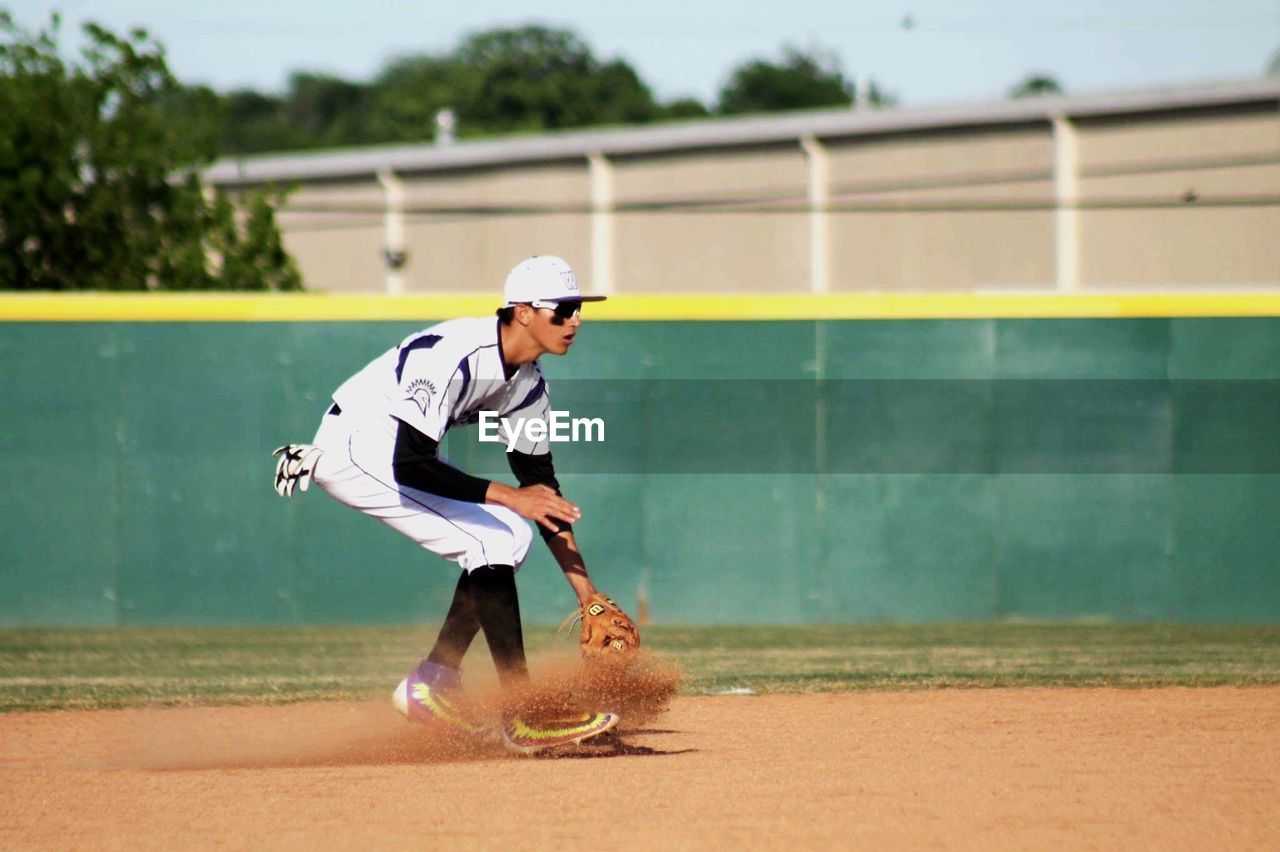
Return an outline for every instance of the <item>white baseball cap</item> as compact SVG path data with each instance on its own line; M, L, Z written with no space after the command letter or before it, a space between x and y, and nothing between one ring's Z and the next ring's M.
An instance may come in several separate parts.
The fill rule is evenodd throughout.
M580 293L575 274L567 262L556 256L543 255L529 257L517 264L507 276L504 288L504 295L507 306L540 301L554 302L565 301L578 301L589 302L606 300L605 296L585 296Z

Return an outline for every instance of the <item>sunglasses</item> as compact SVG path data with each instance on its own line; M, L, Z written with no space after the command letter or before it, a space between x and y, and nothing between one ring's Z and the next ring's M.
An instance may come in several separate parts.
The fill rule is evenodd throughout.
M535 308L544 308L552 310L554 314L551 320L552 324L559 325L572 318L580 315L582 302L577 300L568 300L555 302L543 301L534 301L529 304Z

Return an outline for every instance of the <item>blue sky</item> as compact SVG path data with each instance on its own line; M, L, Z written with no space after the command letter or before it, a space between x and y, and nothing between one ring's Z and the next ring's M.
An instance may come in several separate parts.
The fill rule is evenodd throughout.
M1280 49L1280 0L1071 0L886 0L711 3L700 0L650 0L643 4L550 0L535 5L498 0L477 3L311 0L227 0L190 6L165 0L69 0L63 3L0 0L24 26L35 27L55 8L63 13L65 42L74 45L80 22L92 19L117 30L143 25L167 47L172 69L186 82L203 82L221 89L243 86L279 92L292 70L324 71L359 80L371 77L389 57L405 53L448 50L468 31L534 22L574 28L602 58L622 57L632 64L662 99L688 95L711 101L730 67L753 57L777 57L783 43L834 50L848 75L870 75L907 105L997 98L1029 72L1048 72L1076 92L1258 76Z

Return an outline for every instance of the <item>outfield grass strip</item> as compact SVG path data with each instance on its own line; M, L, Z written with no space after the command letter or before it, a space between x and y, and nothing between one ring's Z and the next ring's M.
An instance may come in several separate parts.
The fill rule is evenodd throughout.
M1008 687L1156 687L1251 686L1280 684L1280 626L1085 625L1081 624L979 624L971 625L844 625L808 627L648 627L644 632L646 647L687 672L686 694L712 694L730 689L757 693ZM0 629L0 712L169 705L252 704L361 699L386 692L417 662L419 650L430 645L436 631L430 626L359 627ZM551 628L529 628L526 635L536 674L538 654L571 649ZM492 665L479 645L467 659L468 677L491 675Z

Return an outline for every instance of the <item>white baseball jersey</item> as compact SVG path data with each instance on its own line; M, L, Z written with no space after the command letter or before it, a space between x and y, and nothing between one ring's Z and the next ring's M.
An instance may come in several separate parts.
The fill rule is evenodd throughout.
M383 354L339 387L332 397L344 413L350 412L363 421L380 424L393 439L398 419L438 442L451 427L476 423L481 411L497 411L501 417L547 418L549 405L546 383L536 362L522 364L509 377L503 361L497 319L454 319L417 332ZM521 433L513 449L527 454L540 455L550 451L546 438L534 444ZM504 427L500 432L504 444L509 439Z
M391 465L399 421L439 442L451 427L476 423L481 411L497 411L501 417L547 418L549 410L547 385L536 362L523 364L509 374L503 360L497 318L450 320L415 333L367 365L339 387L332 397L341 414L325 417L313 442L326 451L317 467L314 480L337 499L392 526L426 548L470 570L488 564L521 565L532 537L529 525L515 513L502 507L464 502L435 495L396 483ZM531 443L521 431L513 449L538 456L550 452L547 439ZM499 432L504 444L510 439L504 425Z

